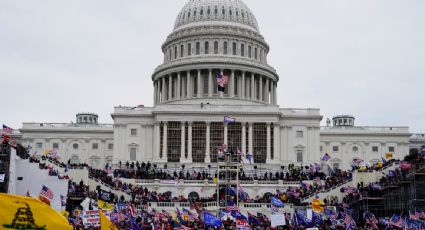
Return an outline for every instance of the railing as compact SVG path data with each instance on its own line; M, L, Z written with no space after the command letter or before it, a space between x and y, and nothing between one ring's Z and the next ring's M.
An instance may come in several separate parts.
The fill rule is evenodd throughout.
M75 127L98 127L113 128L113 124L90 124L72 123L23 123L23 129L28 128L56 128Z
M321 126L320 128L321 130L338 131L346 130L351 131L362 131L381 132L389 132L408 133L410 128L406 127L394 126L394 127L374 126Z
M331 191L332 190L340 187L347 184L348 183L352 182L352 178L351 178L347 180L342 183L336 184L338 185L333 186L330 188L316 192L309 195L304 198L303 201L305 201L319 194L320 193L326 193Z
M173 184L196 185L201 185L205 184L210 185L215 185L214 181L206 179L204 180L171 180L149 179L135 179L134 182L135 183L139 185L148 185ZM240 184L250 186L264 185L268 185L293 186L300 186L300 185L299 181L293 181L273 180L239 180ZM132 183L132 179L128 179L122 178L121 180L128 183Z

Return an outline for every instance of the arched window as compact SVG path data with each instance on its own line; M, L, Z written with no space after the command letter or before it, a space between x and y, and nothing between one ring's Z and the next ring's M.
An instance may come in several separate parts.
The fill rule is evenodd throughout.
M184 46L185 45L181 44L180 49L180 57L183 57L184 53Z
M215 41L214 44L214 54L218 54L218 41Z
M237 46L236 42L233 42L233 46L232 44L233 48L232 46L233 54L234 55L236 55L237 51L236 53Z
M227 48L228 49L227 47L228 45L227 41L224 41L223 44L223 54L227 54L228 52Z
M225 10L223 5L222 10L222 14L224 17L225 13Z
M201 8L200 13L201 17L203 14L203 8Z
M256 51L258 51L257 48L258 47L255 47L254 52L254 56L257 61L258 57L258 52Z
M236 15L238 18L239 14L239 11L237 9L236 11Z
M244 44L241 44L241 56L244 57L245 55L245 48Z
M193 17L196 17L197 12L196 7L194 10Z
M209 54L209 43L207 40L204 45L204 48L205 54Z
M189 200L198 200L200 198L198 193L196 192L190 192L188 195Z
M175 46L174 49L174 59L177 59L177 46Z
M251 58L252 56L251 51L252 53L252 49L250 44L248 47L248 58Z
M186 12L184 10L182 17L183 20L185 17Z
M73 164L79 164L80 162L80 160L78 156L77 155L73 155L70 160L70 163Z
M207 14L208 15L210 15L211 11L209 6L208 5Z
M196 55L199 55L200 53L200 42L196 42Z
M191 50L192 52L191 43L188 43L188 47L187 50L188 48L187 52L188 56L191 56Z
M229 15L232 16L232 11L233 10L229 9Z
M188 13L188 16L187 16L189 20L190 16L190 10Z
M215 6L214 13L216 16L218 14L218 10L217 6Z

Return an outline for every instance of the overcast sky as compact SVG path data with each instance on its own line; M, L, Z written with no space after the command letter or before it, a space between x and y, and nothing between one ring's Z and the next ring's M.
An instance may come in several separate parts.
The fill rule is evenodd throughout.
M143 104L150 107L153 102L153 91L151 75L155 67L162 63L163 57L160 47L173 28L175 18L187 0L153 0L99 1L75 0L62 1L54 0L27 1L19 0L1 0L0 5L0 81L3 105L0 110L0 122L19 129L23 122L67 122L75 120L75 113L84 111L98 113L102 123L112 123L111 115L114 106ZM409 126L412 132L425 132L425 1L400 0L323 0L244 0L257 17L261 31L271 48L268 58L269 64L275 68L280 76L278 88L278 102L281 107L303 107L320 108L324 118L339 114L350 114L356 116L356 125L381 126Z

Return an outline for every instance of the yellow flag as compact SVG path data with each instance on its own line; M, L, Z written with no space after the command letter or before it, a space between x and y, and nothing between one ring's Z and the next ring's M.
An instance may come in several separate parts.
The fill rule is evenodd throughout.
M102 211L99 211L101 226L101 230L118 230L118 228L106 217Z
M216 184L218 184L218 178L216 177L214 177L213 182Z
M101 200L98 200L98 208L104 210L113 210L114 206L113 205Z
M320 212L320 213L324 211L324 207L325 205L323 201L317 199L313 199L312 206L311 204L312 209L316 212Z
M67 229L72 230L73 228L61 214L44 203L31 197L22 196L0 193L0 229L59 229L63 230Z

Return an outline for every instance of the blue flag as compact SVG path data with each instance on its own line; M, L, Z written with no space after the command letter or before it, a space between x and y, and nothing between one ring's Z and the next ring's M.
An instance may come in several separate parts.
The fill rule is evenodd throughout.
M283 203L281 200L274 197L271 197L271 204L278 207L283 207L284 204Z
M204 211L204 213L203 213L205 225L209 226L216 227L220 228L222 224L221 220L212 214L208 212Z
M237 219L240 219L247 220L247 218L239 212L237 211L231 211L231 216Z

